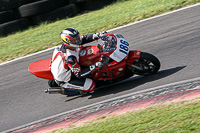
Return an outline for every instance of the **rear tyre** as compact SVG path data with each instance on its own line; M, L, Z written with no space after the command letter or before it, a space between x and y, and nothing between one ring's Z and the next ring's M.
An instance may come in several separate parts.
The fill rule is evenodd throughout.
M160 68L160 60L159 62L158 58L151 54L143 52L141 52L141 55L139 60L134 62L130 69L131 69L133 73L140 75L149 75L157 73ZM135 67L132 66L137 66ZM138 68L140 69L137 69Z

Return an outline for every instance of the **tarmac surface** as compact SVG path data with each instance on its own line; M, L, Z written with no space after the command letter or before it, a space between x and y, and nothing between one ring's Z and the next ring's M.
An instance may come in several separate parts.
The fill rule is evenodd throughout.
M73 110L50 118L27 125L19 129L13 130L12 133L28 133L26 132L38 133L50 131L63 127L66 127L78 122L85 121L97 118L101 116L103 116L111 114L117 114L138 109L149 107L159 104L169 102L181 101L190 99L199 98L200 98L200 78L197 79L184 81L180 83L180 82L163 86L161 86L153 88L143 91L115 98L85 107L78 109Z
M1 118L0 121L0 132L18 127L43 119L73 110L85 107L113 98L123 96L129 94L147 90L155 87L200 77L200 64L199 60L200 56L200 44L199 46L200 38L200 5L199 5L166 15L138 23L119 29L113 31L113 33L118 33L123 35L129 42L131 49L138 49L152 54L158 57L161 63L161 69L157 74L145 77L139 76L134 76L129 80L107 87L98 90L91 95L84 97L67 97L63 95L49 95L44 93L44 91L48 86L46 80L37 78L30 74L27 70L29 64L35 61L51 57L53 50L48 51L12 62L0 66L0 109Z

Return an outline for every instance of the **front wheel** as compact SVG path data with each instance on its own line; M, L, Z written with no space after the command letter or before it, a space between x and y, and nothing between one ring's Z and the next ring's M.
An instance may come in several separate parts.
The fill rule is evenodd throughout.
M151 54L143 52L141 52L140 59L134 62L129 68L133 73L140 75L148 75L157 73L160 68L160 60L159 62L158 58Z

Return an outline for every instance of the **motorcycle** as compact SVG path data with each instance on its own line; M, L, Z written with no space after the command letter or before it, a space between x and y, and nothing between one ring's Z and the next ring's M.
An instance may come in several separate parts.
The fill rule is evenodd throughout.
M160 62L157 57L149 53L143 52L139 50L130 50L129 44L127 40L120 34L111 34L105 33L99 37L101 38L97 40L97 44L88 46L81 47L79 55L79 62L81 67L93 65L97 62L104 60L104 62L102 66L94 69L90 74L90 78L94 80L97 88L103 85L105 85L118 82L131 77L135 74L140 75L149 75L157 73L160 68ZM38 61L29 64L28 71L37 77L48 79L53 82L54 78L51 72L51 58ZM66 95L74 95L79 94L78 90L70 88L55 87L51 87L45 90L46 93L53 94L58 93Z

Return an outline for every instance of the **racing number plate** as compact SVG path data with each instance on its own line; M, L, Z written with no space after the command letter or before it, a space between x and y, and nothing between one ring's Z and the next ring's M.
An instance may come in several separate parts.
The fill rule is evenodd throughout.
M111 58L116 61L119 62L125 58L129 52L129 45L125 38L122 37L118 35L116 35L117 39L117 47L114 52L110 55L110 59Z

